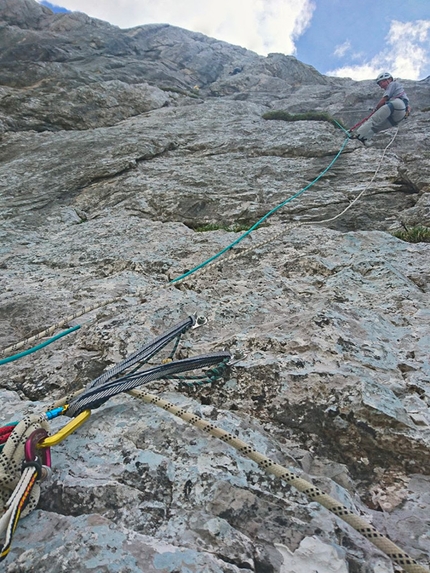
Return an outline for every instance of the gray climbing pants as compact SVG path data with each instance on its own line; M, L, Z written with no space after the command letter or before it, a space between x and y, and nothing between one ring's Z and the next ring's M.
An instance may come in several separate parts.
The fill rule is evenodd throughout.
M406 114L405 104L403 100L397 98L380 107L368 120L355 131L355 134L359 137L366 140L370 140L374 134L391 128L402 121Z

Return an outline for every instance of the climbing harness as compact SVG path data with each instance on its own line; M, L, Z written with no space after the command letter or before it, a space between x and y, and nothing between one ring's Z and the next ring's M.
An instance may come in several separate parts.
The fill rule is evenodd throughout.
M405 106L405 116L401 120L396 122L392 117L393 113L396 111L402 111L400 110L396 110L392 102L393 101L387 101L384 105L388 106L390 110L390 114L387 119L393 127L397 127L407 116L407 109L409 105L409 101L405 98L400 95L393 99L398 99L402 100ZM352 127L348 130L352 137L355 136L351 133L362 125L374 115L377 110L376 108L372 113Z
M392 102L388 101L385 105L389 107L391 113L387 119L393 127L397 127L406 117L406 107L407 109L406 103L405 106L405 115L401 120L396 122L392 117L395 111L399 111L401 110L396 110ZM401 98L397 98L395 99L400 99L405 103L405 101Z

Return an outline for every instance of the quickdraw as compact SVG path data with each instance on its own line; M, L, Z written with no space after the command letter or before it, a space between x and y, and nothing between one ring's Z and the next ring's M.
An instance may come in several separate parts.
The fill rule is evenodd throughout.
M0 519L0 558L1 562L10 552L13 535L20 519L32 511L36 506L40 496L40 483L50 477L51 456L50 447L57 445L78 429L91 416L91 410L99 407L112 397L120 393L129 391L149 382L162 378L169 378L177 374L202 368L213 367L202 376L191 377L189 382L207 379L213 381L222 375L231 357L230 353L223 351L181 360L172 360L182 334L188 330L205 324L206 318L190 316L161 335L94 380L83 390L59 403L40 416L27 416L20 422L14 422L0 428L0 503L3 502L4 512ZM142 371L141 368L171 341L175 341L174 348L165 363ZM49 436L48 420L64 414L72 419L53 435Z

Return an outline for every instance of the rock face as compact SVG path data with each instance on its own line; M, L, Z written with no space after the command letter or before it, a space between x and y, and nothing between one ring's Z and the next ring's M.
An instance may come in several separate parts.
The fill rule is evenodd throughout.
M380 95L374 83L326 77L292 57L274 53L264 58L246 50L165 24L122 30L81 14L55 14L31 0L0 0L0 262L2 286L0 297L1 349L36 333L88 306L119 299L65 324L82 328L37 352L2 366L0 424L21 419L27 412L42 412L55 400L82 387L154 337L192 313L207 316L208 324L186 335L178 350L180 358L228 348L236 359L223 378L210 385L184 388L172 381L153 382L148 389L222 427L310 481L367 519L427 568L430 564L430 486L429 245L404 243L387 232L402 225L430 225L429 81L404 82L414 110L388 149L394 130L376 136L373 148L363 148L330 123L318 121L285 122L264 120L263 113L280 108L289 112L326 111L349 126L365 115ZM122 394L95 411L87 423L53 450L53 478L43 486L38 509L19 522L5 572L62 571L260 573L321 572L387 573L397 571L386 556L332 514L282 482L272 478L226 444L209 437L162 410ZM179 283L169 282L225 249L225 254ZM241 241L237 226L249 227L282 203L286 203ZM322 179L307 187L343 149ZM65 422L52 421L52 432Z

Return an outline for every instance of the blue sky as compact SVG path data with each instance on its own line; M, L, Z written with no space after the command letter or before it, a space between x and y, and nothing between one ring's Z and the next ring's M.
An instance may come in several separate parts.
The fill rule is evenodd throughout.
M44 0L39 1L55 11L76 10L109 22L122 28L127 28L150 23L167 23L203 33L215 38L245 47L263 55L273 51L296 56L300 61L312 65L323 74L362 79L373 79L382 71L389 71L396 77L418 80L430 76L430 0L143 0L60 0L57 6Z

